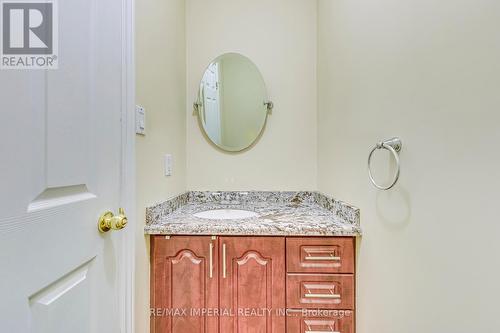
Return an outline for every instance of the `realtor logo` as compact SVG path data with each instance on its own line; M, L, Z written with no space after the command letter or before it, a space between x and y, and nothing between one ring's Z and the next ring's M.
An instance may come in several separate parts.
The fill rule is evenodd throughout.
M57 9L55 0L21 1L5 0L1 2L1 48L2 46L0 67L3 69L56 69L58 64L57 51L58 53Z

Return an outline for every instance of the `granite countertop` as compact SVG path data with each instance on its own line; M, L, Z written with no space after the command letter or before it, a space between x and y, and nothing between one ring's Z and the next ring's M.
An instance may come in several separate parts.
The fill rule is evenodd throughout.
M326 196L317 192L266 192L262 191L240 192L206 192L190 191L166 201L147 208L145 233L155 235L252 235L311 236L361 236L359 209L343 202ZM213 209L240 209L256 212L258 216L249 218L230 220L218 220L195 217L195 213Z
M146 209L146 225L143 232L152 235L233 235L288 236L361 236L359 221L359 209L350 205L317 192L263 192L258 191L244 192L202 192L190 191L169 200L157 204ZM215 220L196 217L195 213L214 209L240 209L256 212L259 216L233 220Z

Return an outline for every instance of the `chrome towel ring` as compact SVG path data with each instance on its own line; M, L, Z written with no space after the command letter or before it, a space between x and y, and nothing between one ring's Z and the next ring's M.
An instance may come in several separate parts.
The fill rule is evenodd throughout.
M375 146L371 151L368 158L368 172L369 178L375 187L381 190L388 190L392 188L397 182L399 178L400 172L400 164L399 153L402 148L402 142L399 137L395 137L390 139L379 142ZM393 155L395 159L397 165L397 169L393 179L390 185L386 186L382 186L377 184L372 175L371 168L371 161L373 153L379 149L385 149L390 151Z

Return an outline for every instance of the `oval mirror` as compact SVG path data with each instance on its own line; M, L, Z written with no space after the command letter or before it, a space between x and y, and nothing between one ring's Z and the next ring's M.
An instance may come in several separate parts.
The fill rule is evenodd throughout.
M272 103L267 100L266 86L262 76L255 64L247 57L234 53L228 53L220 56L210 63L205 71L200 83L197 99L194 106L199 118L199 122L208 139L221 149L234 152L243 150L249 147L257 140L264 128L268 113L272 107Z

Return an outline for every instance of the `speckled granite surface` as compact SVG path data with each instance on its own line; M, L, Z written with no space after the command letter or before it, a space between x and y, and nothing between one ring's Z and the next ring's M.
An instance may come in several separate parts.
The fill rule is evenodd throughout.
M191 191L146 209L146 220L145 233L171 235L179 234L190 235L272 235L295 236L357 236L361 235L359 209L350 205L317 192L276 192L268 191L230 192L205 192ZM257 213L257 217L233 220L219 220L205 219L194 216L195 213L213 209L240 209L253 211Z

